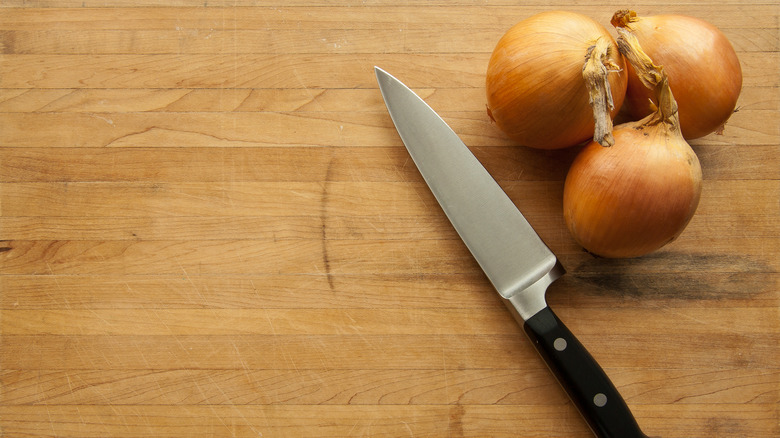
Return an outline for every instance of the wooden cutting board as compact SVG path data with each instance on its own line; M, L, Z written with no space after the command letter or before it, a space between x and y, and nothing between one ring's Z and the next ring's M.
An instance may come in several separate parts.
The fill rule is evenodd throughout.
M648 435L665 437L775 437L780 435L780 286L779 8L777 1L642 2L634 6L640 15L676 13L698 16L719 26L734 44L743 66L744 86L738 109L724 131L692 142L704 168L704 189L698 213L679 240L648 257L619 261L593 258L574 244L561 217L562 182L576 150L541 152L514 146L490 123L485 111L484 73L493 44L516 21L550 8L583 12L607 26L612 13L627 5L613 1L325 1L175 0L163 8L148 0L3 0L0 13L0 436L125 437L587 437L591 434L451 228L406 154L378 93L372 68L379 65L414 88L449 122L507 191L570 272L549 290L548 301L609 373Z

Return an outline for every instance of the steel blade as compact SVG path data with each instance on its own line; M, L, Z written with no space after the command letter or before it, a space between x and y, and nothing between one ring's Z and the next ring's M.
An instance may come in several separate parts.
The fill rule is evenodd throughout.
M564 273L555 257L499 185L455 133L440 116L407 86L380 68L374 67L381 92L392 119L402 140L423 177L447 216L460 236L500 295L520 306L520 315L524 320L545 307L544 293L548 285Z

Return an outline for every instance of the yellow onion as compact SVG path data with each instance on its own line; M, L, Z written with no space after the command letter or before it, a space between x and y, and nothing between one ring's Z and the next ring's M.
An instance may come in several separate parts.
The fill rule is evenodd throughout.
M620 108L624 98L627 80L624 71L625 64L612 37L604 27L584 15L562 11L549 11L532 16L511 27L497 43L488 64L486 83L488 113L502 131L510 138L522 145L542 149L556 149L576 145L594 137L594 129L608 136L612 126L612 119Z
M642 120L619 125L614 128L614 146L606 147L591 141L576 157L565 179L563 202L565 222L576 241L588 251L599 256L614 258L635 257L655 251L679 236L694 214L700 198L702 174L698 158L681 134L676 103L669 85L670 81L662 68L655 66L630 34L626 35L619 31L618 46L647 86L653 88L654 97L659 104L656 111Z
M665 15L638 17L634 11L620 10L612 17L612 24L617 28L623 28L634 34L645 52L655 63L662 66L668 75L671 88L679 107L680 124L685 138L692 139L720 131L735 109L742 85L742 74L738 57L726 36L716 26L697 18L679 15ZM636 120L652 113L657 102L651 102L654 98L650 90L644 86L629 65L628 84L625 107Z

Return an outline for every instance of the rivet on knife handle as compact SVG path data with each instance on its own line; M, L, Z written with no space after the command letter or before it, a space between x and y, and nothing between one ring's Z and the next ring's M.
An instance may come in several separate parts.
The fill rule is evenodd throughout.
M547 287L565 272L559 262L493 178L448 125L418 96L401 82L379 68L375 68L378 83L392 120L411 157L445 213L486 275L533 341L538 350L598 437L603 438L645 438L625 402L599 365L549 308L544 300Z

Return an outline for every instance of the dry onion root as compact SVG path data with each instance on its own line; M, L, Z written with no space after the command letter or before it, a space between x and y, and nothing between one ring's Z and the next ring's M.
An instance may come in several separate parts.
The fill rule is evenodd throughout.
M489 60L486 82L488 113L502 131L521 145L542 149L557 149L573 146L593 138L596 130L597 140L609 145L612 120L622 105L627 82L624 61L613 38L604 27L584 15L562 11L549 11L532 16L518 23L506 32L498 42Z
M634 35L645 52L655 63L662 65L670 78L670 85L679 106L680 125L685 139L693 139L715 132L721 132L724 125L735 109L742 85L742 72L736 53L725 35L713 25L697 18L679 15L664 15L640 17L633 11L622 10L615 13L610 22L618 29L623 29ZM648 88L643 85L629 64L625 107L633 118L638 119L653 112L658 103Z
M669 85L670 80L663 68L656 66L644 52L633 34L619 28L618 45L645 85L653 91L653 96L658 104L656 111L639 121L622 124L614 127L614 145L608 148L592 141L579 153L572 165L565 181L563 203L565 221L575 240L588 251L599 256L614 258L637 257L659 249L679 236L694 214L700 198L702 174L699 160L682 135L677 105Z

